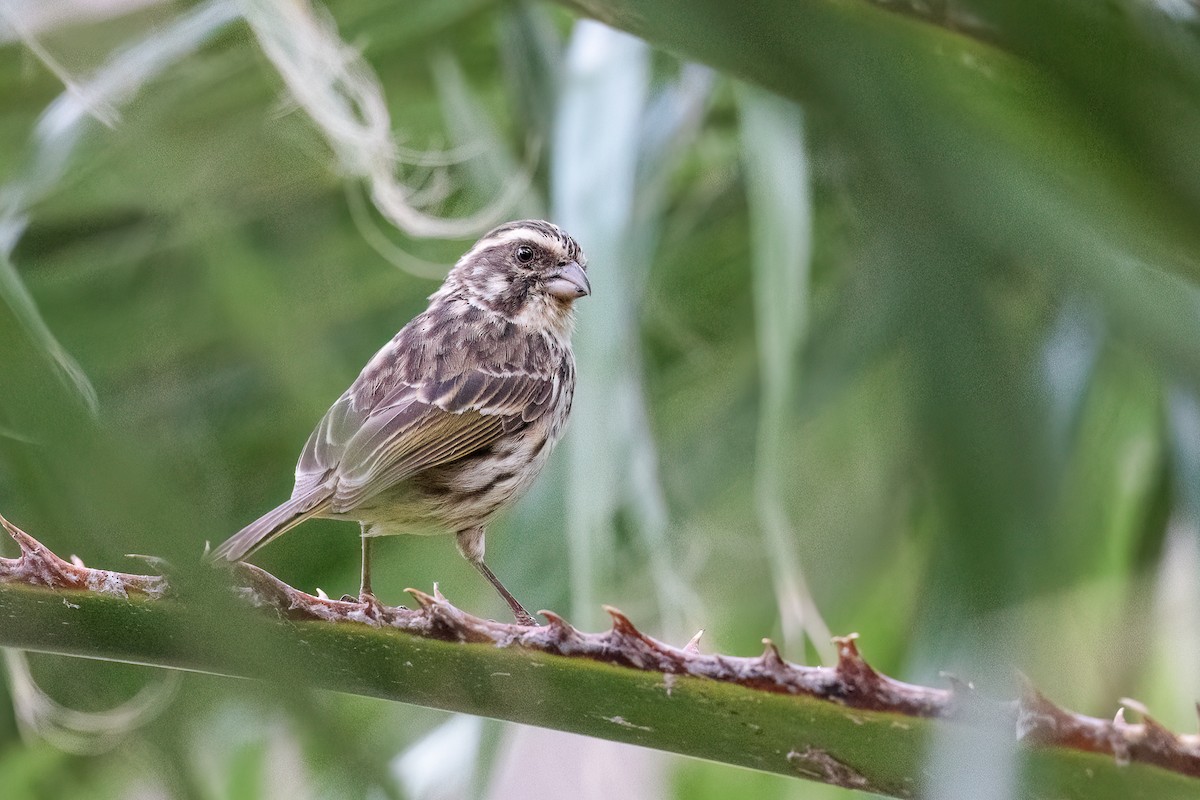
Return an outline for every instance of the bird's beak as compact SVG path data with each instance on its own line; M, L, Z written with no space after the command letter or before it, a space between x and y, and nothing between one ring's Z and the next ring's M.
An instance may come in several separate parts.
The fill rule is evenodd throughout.
M547 284L547 291L555 297L564 300L572 300L591 294L590 283L582 267L576 262L572 261L562 267L556 272L552 274Z

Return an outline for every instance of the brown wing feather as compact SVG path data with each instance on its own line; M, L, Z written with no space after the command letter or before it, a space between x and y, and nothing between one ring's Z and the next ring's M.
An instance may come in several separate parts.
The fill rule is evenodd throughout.
M317 493L330 498L330 510L344 514L373 496L423 470L459 459L532 422L552 406L561 386L544 359L530 358L532 346L544 347L539 338L516 337L503 324L488 326L482 318L439 320L426 313L413 320L370 361L352 387L328 411L310 437L297 466L295 496ZM463 356L470 350L478 357L469 364Z
M346 445L361 427L367 415L355 409L349 390L328 410L308 439L297 465L292 499L315 494L323 484L330 483L333 472L341 462Z
M546 393L552 382L539 376L521 375L499 376L477 371L472 371L432 386L409 387L408 391L381 404L365 421L359 430L345 446L343 456L336 472L337 486L333 500L334 510L347 511L382 491L423 470L457 460L528 424L530 420L523 417L530 403Z

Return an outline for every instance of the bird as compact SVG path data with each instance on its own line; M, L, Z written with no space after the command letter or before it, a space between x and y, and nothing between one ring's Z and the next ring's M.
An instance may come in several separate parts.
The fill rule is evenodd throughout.
M455 534L458 551L488 580L509 606L519 625L538 624L483 561L488 525L531 487L561 436L573 403L575 364L571 343L575 300L591 294L586 258L576 240L550 221L524 220L500 225L484 235L457 261L426 307L373 356L350 387L330 407L307 440L297 463L292 497L237 532L208 555L213 562L240 562L307 519L324 518L359 521L362 553L359 601L378 605L371 588L371 543L375 537L392 534L446 532Z

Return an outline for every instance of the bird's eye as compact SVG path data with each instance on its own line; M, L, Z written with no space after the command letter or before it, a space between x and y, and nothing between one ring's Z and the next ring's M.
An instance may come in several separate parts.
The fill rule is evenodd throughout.
M528 245L522 245L517 248L516 253L517 260L523 264L527 264L533 260L535 253L533 248Z

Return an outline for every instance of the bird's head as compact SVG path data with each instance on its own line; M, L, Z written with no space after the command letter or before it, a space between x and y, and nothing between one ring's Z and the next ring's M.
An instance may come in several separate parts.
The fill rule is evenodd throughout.
M525 220L501 225L483 236L457 263L448 277L441 293L458 295L471 304L499 314L511 321L535 327L548 326L556 327L569 318L573 301L591 293L591 287L586 272L586 258L575 240L555 225L541 220Z

